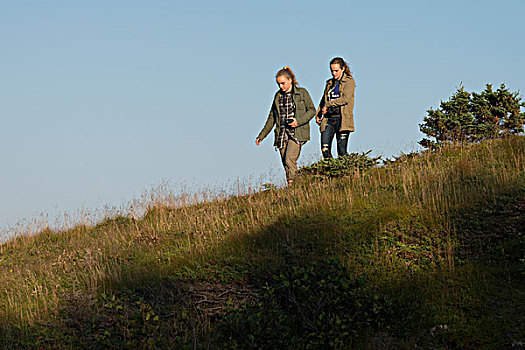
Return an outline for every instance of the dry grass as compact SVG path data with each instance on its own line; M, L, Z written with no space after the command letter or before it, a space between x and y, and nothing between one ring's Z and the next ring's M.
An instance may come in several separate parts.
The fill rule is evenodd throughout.
M50 324L60 321L59 309L71 295L82 295L91 301L100 293L122 285L131 286L153 279L200 278L207 273L220 273L219 280L229 273L233 280L247 278L244 270L237 270L238 266L254 266L255 271L271 271L282 263L281 247L285 244L292 249L304 249L305 245L312 244L312 254L319 254L320 249L340 256L348 267L358 273L365 270L386 272L402 269L413 271L424 259L429 266L452 269L455 263L454 248L457 242L451 217L460 209L473 203L495 199L502 193L523 187L525 176L525 141L521 136L477 145L447 148L435 153L426 152L405 161L359 173L347 178L323 181L299 180L293 188L258 192L259 186L239 185L237 196L211 193L171 195L167 189L160 189L135 207L146 207L145 216L141 216L132 210L129 216L113 216L96 225L85 219L85 224L59 231L46 229L35 235L18 237L0 245L0 316L1 323L25 327L39 323ZM418 252L421 242L405 236L407 225L414 236L424 236L431 250ZM366 242L366 253L360 253L347 242ZM399 236L385 236L391 232L399 232ZM221 265L219 272L210 267ZM391 242L392 237L400 241Z

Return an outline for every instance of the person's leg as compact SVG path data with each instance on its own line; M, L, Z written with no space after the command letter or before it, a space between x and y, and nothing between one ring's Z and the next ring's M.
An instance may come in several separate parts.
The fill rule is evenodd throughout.
M292 140L288 140L285 146L280 150L282 162L284 167L288 184L289 186L292 183L297 171L297 161L300 154L301 146Z
M335 126L336 130L336 134L337 150L338 156L343 156L347 154L347 147L349 135L349 132L342 132L340 131L341 125L341 118L337 118L337 122Z
M347 150L347 146L350 134L350 132L346 131L348 132L338 132L336 135L338 156L343 156L348 154Z
M287 144L285 143L283 148L280 149L281 160L283 167L284 168L287 179L288 179L288 175L286 163L286 150Z
M326 124L325 129L321 134L321 149L323 158L332 158L331 149L332 142L335 134L336 133L336 129L333 120L329 119Z

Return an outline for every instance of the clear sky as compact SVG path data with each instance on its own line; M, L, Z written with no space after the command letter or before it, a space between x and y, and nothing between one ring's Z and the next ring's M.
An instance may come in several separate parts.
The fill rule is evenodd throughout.
M447 100L461 83L470 91L481 91L486 83L505 84L513 91L525 91L525 54L523 17L525 0L359 1L229 1L73 1L17 1L0 2L0 167L0 229L45 212L51 216L78 209L121 205L162 182L194 184L205 187L266 174L273 168L280 182L284 177L271 135L257 148L253 142L265 121L275 90L275 72L287 64L293 68L300 84L308 89L316 106L321 96L325 80L330 77L328 61L338 55L348 60L357 85L355 111L356 132L351 135L349 152L371 151L388 156L417 149L417 141L422 138L418 127L429 108L438 108L440 100ZM319 132L312 120L311 141L304 146L301 161L319 159Z

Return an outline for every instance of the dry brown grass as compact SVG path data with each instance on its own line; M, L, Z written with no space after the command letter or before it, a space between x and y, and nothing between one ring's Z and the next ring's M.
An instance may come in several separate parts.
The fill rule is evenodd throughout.
M95 226L88 217L83 224L59 231L42 228L37 235L17 237L0 246L0 318L4 324L28 325L58 321L60 305L68 300L68 295L82 295L91 300L100 292L121 284L141 283L146 278L170 278L187 268L208 259L224 262L231 258L231 265L257 258L261 266L277 264L281 258L277 249L282 241L296 242L294 231L298 221L311 221L320 231L339 230L338 220L343 216L360 215L352 230L381 232L390 230L396 222L408 217L420 217L429 226L435 223L436 232L443 240L436 246L434 260L450 267L454 265L453 238L454 229L449 217L459 208L482 199L495 198L503 191L523 186L525 170L525 140L517 137L478 145L446 148L436 153L427 152L404 162L356 174L348 178L322 181L301 180L292 188L258 192L259 185L239 184L237 196L210 193L171 195L167 189L154 192L134 207L146 207L146 214L141 218L139 208L124 217L114 215ZM376 264L395 265L399 255L393 248L376 240L373 245ZM344 261L355 268L363 268L355 255L347 254ZM254 253L261 245L258 239L264 239L267 250ZM277 234L254 235L270 228ZM337 246L336 238L331 238L333 247Z

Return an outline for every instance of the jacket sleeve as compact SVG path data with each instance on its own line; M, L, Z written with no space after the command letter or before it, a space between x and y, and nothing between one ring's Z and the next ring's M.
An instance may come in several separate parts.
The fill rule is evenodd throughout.
M272 106L265 124L263 128L259 134L257 138L261 140L262 141L270 132L272 130L275 123L273 108L273 104L272 102Z
M317 107L316 115L320 117L320 119L323 115L322 114L322 109L325 105L325 99L326 93L328 86L329 85L325 84L325 88L321 97L318 108Z
M323 93L320 100L318 109L321 110L325 105L325 100L326 92L328 88L328 83L326 83L324 88Z
M326 106L329 107L348 105L350 105L353 109L354 100L355 82L353 78L349 78L348 77L349 81L344 83L343 87L341 90L341 96L338 98L328 101L326 101Z
M301 116L297 116L297 120L298 126L300 126L308 124L311 119L316 115L316 109L310 96L307 90L303 89L301 94L303 99L304 99L306 110L305 114Z

